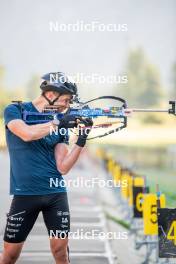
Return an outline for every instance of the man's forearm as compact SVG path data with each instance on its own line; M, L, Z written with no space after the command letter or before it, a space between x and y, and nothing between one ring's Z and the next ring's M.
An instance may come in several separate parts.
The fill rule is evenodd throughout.
M53 122L43 123L45 124L29 125L25 124L22 120L18 119L10 121L7 125L8 129L14 134L20 138L25 141L29 141L36 140L40 139L44 137L50 133L50 127L52 126L53 129L55 129L55 124L54 126Z
M57 166L59 171L63 174L67 174L70 169L71 169L78 159L83 148L75 144L71 150L70 152L66 151L65 147L64 146L60 146L63 144L58 144L55 151L56 154L55 154ZM62 152L62 157L61 155ZM65 145L64 143L63 145Z
M49 123L41 124L40 124L28 126L29 132L29 140L37 140L42 138L46 136L47 136L50 132L51 125L54 129L54 126L52 122L47 122Z

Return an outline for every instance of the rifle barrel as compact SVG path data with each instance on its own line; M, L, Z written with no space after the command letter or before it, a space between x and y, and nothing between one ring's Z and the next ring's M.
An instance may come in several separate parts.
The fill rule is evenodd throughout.
M145 112L155 112L158 113L156 112L160 113L162 112L163 113L168 113L168 109L126 109L125 112L131 111L132 112L142 112L140 113Z

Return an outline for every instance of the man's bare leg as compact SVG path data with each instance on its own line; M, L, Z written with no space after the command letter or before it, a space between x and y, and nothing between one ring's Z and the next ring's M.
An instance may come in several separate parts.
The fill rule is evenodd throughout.
M56 262L56 264L69 264L69 259L67 247L68 247L68 238L60 239L61 238L55 239L57 238L53 238L51 239L50 240L50 245L52 253Z
M4 249L2 255L0 257L0 264L12 264L16 263L16 262L20 255L24 242L20 243L12 243L4 242Z

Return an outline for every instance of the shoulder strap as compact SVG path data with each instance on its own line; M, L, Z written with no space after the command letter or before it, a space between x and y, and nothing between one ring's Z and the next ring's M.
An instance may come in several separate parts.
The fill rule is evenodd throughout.
M22 101L14 101L13 99L12 104L14 104L17 108L18 106L18 108L20 111L22 118L23 116L23 112L24 108L23 103Z

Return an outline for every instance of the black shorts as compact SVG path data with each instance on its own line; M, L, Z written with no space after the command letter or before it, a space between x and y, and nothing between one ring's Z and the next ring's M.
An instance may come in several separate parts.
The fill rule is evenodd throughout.
M9 213L7 215L7 222L4 237L4 241L11 243L17 243L24 242L33 227L36 220L40 212L42 212L45 224L47 228L49 237L62 238L67 237L70 230L70 217L68 201L67 197L67 193L62 192L62 193L51 194L47 195L15 195L12 201Z

